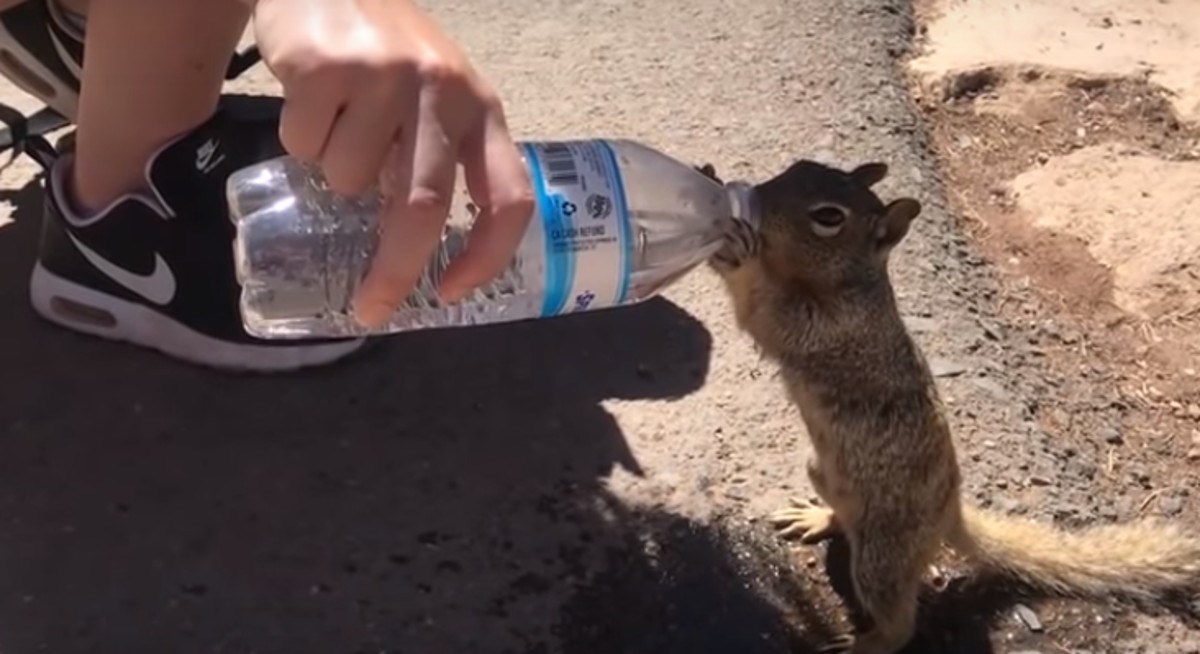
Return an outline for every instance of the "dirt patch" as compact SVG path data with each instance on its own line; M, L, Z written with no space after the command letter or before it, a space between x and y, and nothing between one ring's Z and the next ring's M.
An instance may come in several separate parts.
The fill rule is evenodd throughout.
M1035 286L1058 307L1086 322L1134 360L1170 373L1180 395L1194 395L1200 337L1195 336L1200 317L1200 231L1189 227L1200 200L1200 130L1180 122L1161 89L1141 79L1084 77L1077 73L1013 66L969 72L970 83L953 81L963 75L950 75L935 96L918 88L917 101L931 121L934 139L956 202L970 224L966 226L1003 270Z
M1090 75L1117 75L1141 77L1168 90L1174 109L1188 120L1200 120L1200 13L1200 3L1186 0L1143 0L1135 3L1124 0L1090 0L1068 3L1057 0L1024 0L1020 2L946 0L925 5L921 14L925 19L924 52L911 62L911 68L923 80L937 80L946 73L988 65L1016 63L1078 71Z
M1088 252L1111 267L1115 302L1123 309L1149 320L1186 318L1200 311L1200 230L1196 230L1195 217L1200 211L1200 193L1196 192L1200 174L1200 164L1190 161L1170 161L1114 143L1088 147L1021 174L1013 183L1018 209L1030 217L1033 224L1053 231L1074 234L1087 246Z
M1041 372L1023 378L1043 391L1028 411L1035 415L1059 466L1055 492L1046 493L1035 484L1013 485L1004 457L965 455L963 465L998 488L991 503L1020 512L1039 505L1065 523L1121 521L1149 513L1196 521L1200 479L1200 269L1200 232L1193 217L1200 205L1200 106L1197 102L1200 36L1186 37L1189 30L1200 31L1200 2L1119 3L1097 0L1081 3L976 1L970 2L918 2L918 51L910 63L912 93L926 118L951 202L973 244L1001 274L998 303L1003 320L1029 340L1024 356L1008 360ZM1188 622L1104 605L1057 602L1038 607L1048 632L1040 639L1017 629L1013 646L1049 651L1176 652L1197 646ZM1038 457L1027 445L1014 459Z

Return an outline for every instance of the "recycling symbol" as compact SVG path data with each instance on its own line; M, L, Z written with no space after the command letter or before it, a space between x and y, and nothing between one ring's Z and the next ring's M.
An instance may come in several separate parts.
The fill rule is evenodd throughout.
M589 290L585 290L584 292L576 296L576 311L584 311L589 307L596 296Z
M567 201L562 204L561 209L562 215L569 217L573 216L578 210L577 205L569 201Z

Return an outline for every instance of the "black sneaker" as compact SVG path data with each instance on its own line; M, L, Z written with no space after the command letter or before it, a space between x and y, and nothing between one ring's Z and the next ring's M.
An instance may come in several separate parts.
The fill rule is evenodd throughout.
M25 147L47 169L44 220L39 256L30 281L31 302L39 315L72 330L152 348L184 361L218 368L260 372L283 371L330 363L358 350L365 340L266 341L249 336L242 327L238 305L240 289L235 277L232 246L234 232L226 204L225 181L229 174L243 166L285 153L278 139L278 98L227 96L218 112L203 125L169 143L154 155L145 169L149 191L124 196L93 216L81 217L72 210L63 191L73 154L45 154L46 148Z
M83 61L84 34L74 19L63 11L54 0L27 0L0 13L0 72L16 85L73 122L76 117Z
M85 29L82 18L69 13L53 0L26 0L0 13L0 74L71 122L76 120L83 65ZM226 80L232 80L260 60L257 48L252 46L243 51L234 53L226 72Z

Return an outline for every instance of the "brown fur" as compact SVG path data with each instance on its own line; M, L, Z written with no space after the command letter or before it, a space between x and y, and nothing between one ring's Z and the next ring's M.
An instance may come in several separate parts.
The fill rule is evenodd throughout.
M982 564L1053 592L1084 596L1123 594L1146 598L1200 584L1200 540L1178 528L1149 521L1073 533L963 505L955 450L932 375L901 320L888 274L888 254L905 236L922 207L915 199L902 198L885 205L870 189L888 172L884 164L867 164L848 172L804 160L755 189L762 209L758 229L739 222L710 264L724 278L738 324L781 369L786 390L799 409L815 450L808 475L824 506L798 502L771 515L784 535L801 534L802 542L813 543L840 532L851 548L851 571L856 595L874 624L864 633L839 637L829 648L859 654L892 654L906 644L914 634L918 594L924 573L944 544Z

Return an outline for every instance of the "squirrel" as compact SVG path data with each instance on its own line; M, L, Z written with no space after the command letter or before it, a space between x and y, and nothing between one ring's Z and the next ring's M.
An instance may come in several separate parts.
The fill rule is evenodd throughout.
M795 500L767 517L781 536L812 545L839 534L849 543L852 586L871 623L868 629L836 635L821 651L857 654L893 654L913 639L921 581L944 545L979 566L1052 594L1088 598L1118 595L1144 600L1162 599L1200 586L1200 537L1175 524L1152 520L1072 531L967 505L961 496L961 477L950 429L931 371L901 318L888 272L889 253L904 239L923 206L914 198L902 197L885 204L871 188L888 175L886 163L868 162L849 171L802 159L754 188L759 208L758 226L737 219L709 261L730 296L736 323L779 368L784 387L800 413L814 450L806 470L820 503ZM696 169L720 183L711 164Z

